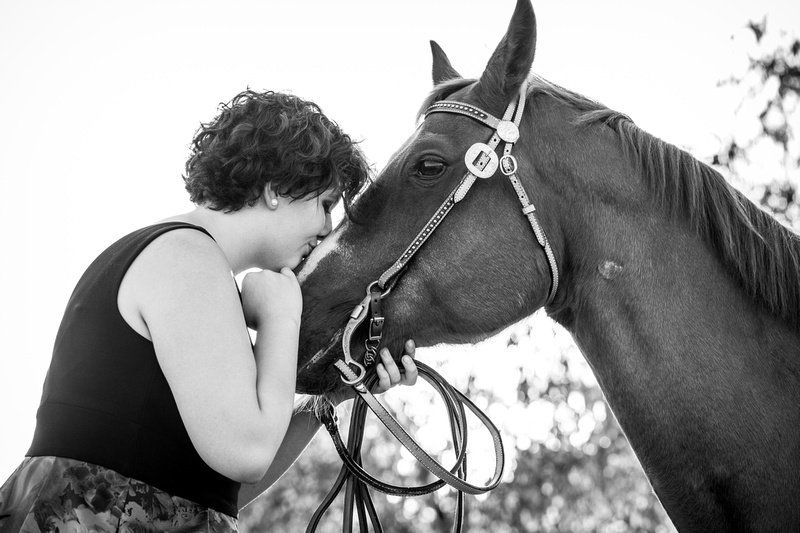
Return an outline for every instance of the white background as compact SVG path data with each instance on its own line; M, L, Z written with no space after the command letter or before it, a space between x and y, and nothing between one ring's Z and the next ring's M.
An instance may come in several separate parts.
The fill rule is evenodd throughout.
M287 90L314 101L356 139L379 170L413 129L416 110L431 86L429 39L436 40L447 52L455 68L468 77L478 76L507 26L514 7L514 0L300 1L211 1L139 0L135 2L0 0L0 246L0 483L14 470L29 446L41 390L58 324L74 284L93 258L118 237L137 228L191 208L181 178L188 145L199 122L213 118L217 105L245 88ZM645 130L700 155L714 149L714 133L729 131L733 103L723 98L715 83L742 66L743 53L732 36L746 37L745 24L768 13L770 26L797 30L800 3L791 0L646 2L615 0L603 1L535 1L539 29L535 73L628 114Z

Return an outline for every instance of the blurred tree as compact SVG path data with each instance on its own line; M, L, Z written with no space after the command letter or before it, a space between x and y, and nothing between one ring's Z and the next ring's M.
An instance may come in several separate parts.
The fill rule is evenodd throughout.
M635 456L605 402L590 369L568 335L541 314L510 329L505 342L489 342L448 355L446 351L420 350L420 357L430 364L433 357L440 372L488 413L502 430L507 460L504 483L488 495L467 498L467 531L518 532L670 532L675 531L653 492ZM709 161L749 197L774 213L784 223L800 230L800 200L797 195L800 144L794 134L800 115L800 39L769 32L765 21L749 23L744 36L752 40L743 71L720 83L721 87L740 92L733 131L721 137L719 150ZM310 517L335 480L341 464L327 434L318 436L294 467L263 497L240 514L241 532L268 531L278 533L304 531ZM392 390L381 399L427 450L442 456L445 464L454 457L443 409L430 388L422 385L410 390ZM375 494L375 502L385 530L395 533L429 533L450 531L455 500L454 491L446 488L426 497L403 499ZM420 484L431 479L374 419L367 419L365 465L374 475L396 484ZM492 457L492 443L475 427L470 427L470 480L476 482L492 470L480 461ZM338 532L342 527L341 499L319 527L320 533ZM342 433L346 433L347 413L342 414Z
M718 150L710 162L722 172L752 199L774 214L780 221L796 230L800 230L800 200L796 194L800 180L800 142L795 133L800 125L800 38L785 31L768 31L766 18L759 22L751 21L739 39L746 41L747 59L740 72L721 82L720 86L736 91L739 102L736 113L733 131L723 137Z
M507 459L504 481L499 488L481 497L467 496L466 530L499 533L525 531L667 532L673 530L620 429L607 409L590 369L567 334L543 315L513 327L507 342L493 341L453 354L421 349L420 357L438 368L439 372L500 424ZM270 493L240 514L241 531L301 532L334 481L340 464L329 438L324 434L317 437L294 467L271 489ZM427 450L447 464L455 458L442 405L432 389L423 384L411 389L392 390L381 399ZM446 487L429 496L406 499L375 494L375 502L385 530L400 533L434 533L450 531L456 493ZM429 482L431 478L378 422L368 417L364 462L369 471L388 482L408 485ZM470 481L478 483L492 472L492 443L475 420L475 426L470 425ZM320 533L341 532L341 499L319 527ZM341 412L343 432L349 417Z

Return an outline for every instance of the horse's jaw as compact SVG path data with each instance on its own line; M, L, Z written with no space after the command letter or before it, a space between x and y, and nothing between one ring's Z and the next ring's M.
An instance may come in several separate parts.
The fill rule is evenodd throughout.
M320 324L339 324L343 326L346 321L346 314L340 321L330 312L323 312L327 305L326 301L334 289L331 284L321 280L326 280L325 271L331 261L347 261L346 253L340 244L341 227L323 240L306 259L297 274L297 279L301 286L304 300L304 309L300 332L296 389L298 393L311 394L322 394L336 390L340 382L332 365L334 358L341 355L341 341L342 329L320 328Z
M342 357L341 341L343 329L339 329L328 342L306 361L298 365L296 388L296 392L306 394L313 394L317 395L332 392L342 387L342 382L338 378L338 374L332 364L335 359Z

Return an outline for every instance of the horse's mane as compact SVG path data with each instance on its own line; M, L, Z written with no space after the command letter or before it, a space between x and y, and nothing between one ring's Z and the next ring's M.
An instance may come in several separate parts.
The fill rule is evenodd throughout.
M765 305L773 314L800 328L800 236L782 225L727 183L721 174L684 151L640 129L630 118L599 103L533 75L529 81L529 100L542 93L579 112L575 123L585 126L605 124L619 135L624 153L639 170L657 201L666 206L670 213L686 217L695 231L711 245L723 263L751 297ZM423 104L420 114L430 105L475 82L460 78L437 85Z

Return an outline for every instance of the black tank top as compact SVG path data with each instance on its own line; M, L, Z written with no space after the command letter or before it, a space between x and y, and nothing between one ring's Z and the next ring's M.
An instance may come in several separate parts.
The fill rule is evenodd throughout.
M69 301L56 338L51 364L46 377L33 440L28 456L59 456L88 462L103 466L172 494L235 517L238 513L237 499L240 484L211 469L200 457L191 442L166 379L159 366L152 343L134 331L120 315L117 304L118 291L124 275L139 253L158 236L177 228L192 228L208 234L203 228L185 223L169 222L146 227L124 237L109 247L91 264L78 283Z

